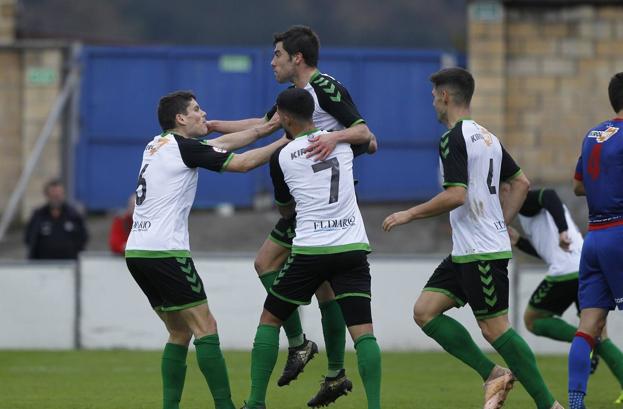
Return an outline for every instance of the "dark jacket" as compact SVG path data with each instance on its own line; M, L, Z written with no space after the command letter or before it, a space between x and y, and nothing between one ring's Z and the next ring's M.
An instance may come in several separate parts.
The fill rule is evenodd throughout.
M62 204L61 211L59 218L53 218L51 212L50 206L46 205L34 211L28 224L25 234L25 241L28 247L28 259L76 259L79 253L84 249L88 239L88 235L83 218L73 207L68 204Z

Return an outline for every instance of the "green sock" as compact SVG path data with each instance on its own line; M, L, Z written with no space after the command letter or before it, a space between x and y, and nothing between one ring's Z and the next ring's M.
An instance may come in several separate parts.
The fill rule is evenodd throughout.
M326 351L328 360L328 377L335 373L344 367L345 346L346 326L341 309L336 299L320 304L321 318Z
M492 345L503 358L513 373L536 403L538 409L550 409L555 401L545 383L537 366L535 357L532 351L525 341L511 327L508 330L494 341Z
M196 348L196 356L199 367L207 382L215 403L215 409L236 409L231 398L231 394L226 364L220 346L218 334L211 334L203 337L199 339L195 339L194 344Z
M557 317L548 317L536 319L533 323L532 331L535 335L542 336L552 339L571 343L577 331L577 327L571 325L565 321Z
M364 334L355 340L355 346L357 357L359 373L362 379L368 402L368 409L381 409L380 401L381 387L381 352L375 337L371 334Z
M282 325L288 340L289 347L296 347L302 345L304 341L302 326L298 309L296 309L286 321L284 321ZM263 285L267 291L271 288L273 283L279 272L277 270L263 274L259 277Z
M181 398L185 380L186 370L186 360L188 347L176 344L166 343L162 357L161 371L163 386L163 409L179 409L179 403Z
M610 369L613 374L616 378L623 389L623 354L619 348L609 339L605 339L596 345L595 351L606 363Z
M265 405L265 399L269 381L277 359L279 344L279 327L276 327L268 325L260 324L257 329L252 351L251 372L251 391L246 405L251 408L261 405Z
M450 317L440 314L432 320L427 323L422 329L428 336L432 338L449 353L478 372L482 379L486 380L495 366L493 362L487 358L475 343L466 329L457 321Z

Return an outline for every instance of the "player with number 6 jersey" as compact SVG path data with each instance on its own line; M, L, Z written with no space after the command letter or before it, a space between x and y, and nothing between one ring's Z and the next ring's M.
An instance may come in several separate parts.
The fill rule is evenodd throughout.
M197 361L212 394L216 409L234 409L225 362L222 354L215 320L208 307L204 286L191 257L188 235L188 216L194 200L197 186L198 167L216 171L246 172L267 162L273 152L288 141L283 138L267 146L236 155L228 151L245 146L278 129L278 119L244 131L205 141L195 139L207 134L206 115L190 91L177 91L161 98L158 108L158 118L163 132L148 143L144 151L137 184L133 225L126 247L125 258L130 273L146 296L151 306L163 322L169 334L162 358L163 409L179 409L186 372L186 359L190 340L194 337Z

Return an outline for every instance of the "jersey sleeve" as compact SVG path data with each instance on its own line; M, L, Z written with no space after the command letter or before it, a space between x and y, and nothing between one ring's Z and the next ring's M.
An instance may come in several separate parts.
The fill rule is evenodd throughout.
M567 220L566 222L564 207L562 202L560 198L556 192L552 189L542 189L540 193L540 202L541 206L549 212L553 219L558 229L558 233L568 230Z
M576 166L575 172L574 179L581 182L582 180L583 182L583 168L582 157L581 155L578 159Z
M194 139L186 138L175 135L184 164L190 168L194 168L199 167L218 172L223 171L233 156L234 154L225 150L211 146L208 141L201 141Z
M271 178L273 183L275 203L278 205L284 206L292 202L293 198L285 181L285 178L279 162L279 155L283 147L278 149L272 154L269 165Z
M467 151L464 138L460 126L452 129L442 136L439 147L439 152L442 164L444 180L443 181L443 187L458 186L468 187L468 180Z
M346 128L353 126L360 123L366 123L360 114L348 91L343 85L336 80L326 75L320 75L312 80L311 84L315 91L320 107L325 111L332 116L341 124Z
M265 120L269 121L275 114L277 110L277 107L275 103L266 113L264 117L265 119Z
M500 177L500 181L502 182L510 180L521 174L521 170L512 157L505 149L502 145L502 159Z

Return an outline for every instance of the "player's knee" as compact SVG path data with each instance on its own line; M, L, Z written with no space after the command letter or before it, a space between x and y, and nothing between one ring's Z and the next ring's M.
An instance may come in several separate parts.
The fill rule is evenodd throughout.
M254 263L254 267L257 274L260 275L265 272L266 272L266 264L264 260L262 260L262 258L258 256L258 257L255 258Z
M413 310L413 318L416 323L419 327L423 327L429 322L434 319L437 314L433 314L432 312L421 306L416 303Z
M179 329L169 329L169 342L174 344L183 345L189 345L191 339L193 334L189 329L185 330Z
M533 327L534 321L534 316L526 312L524 315L524 323L526 328L529 332L534 333Z

